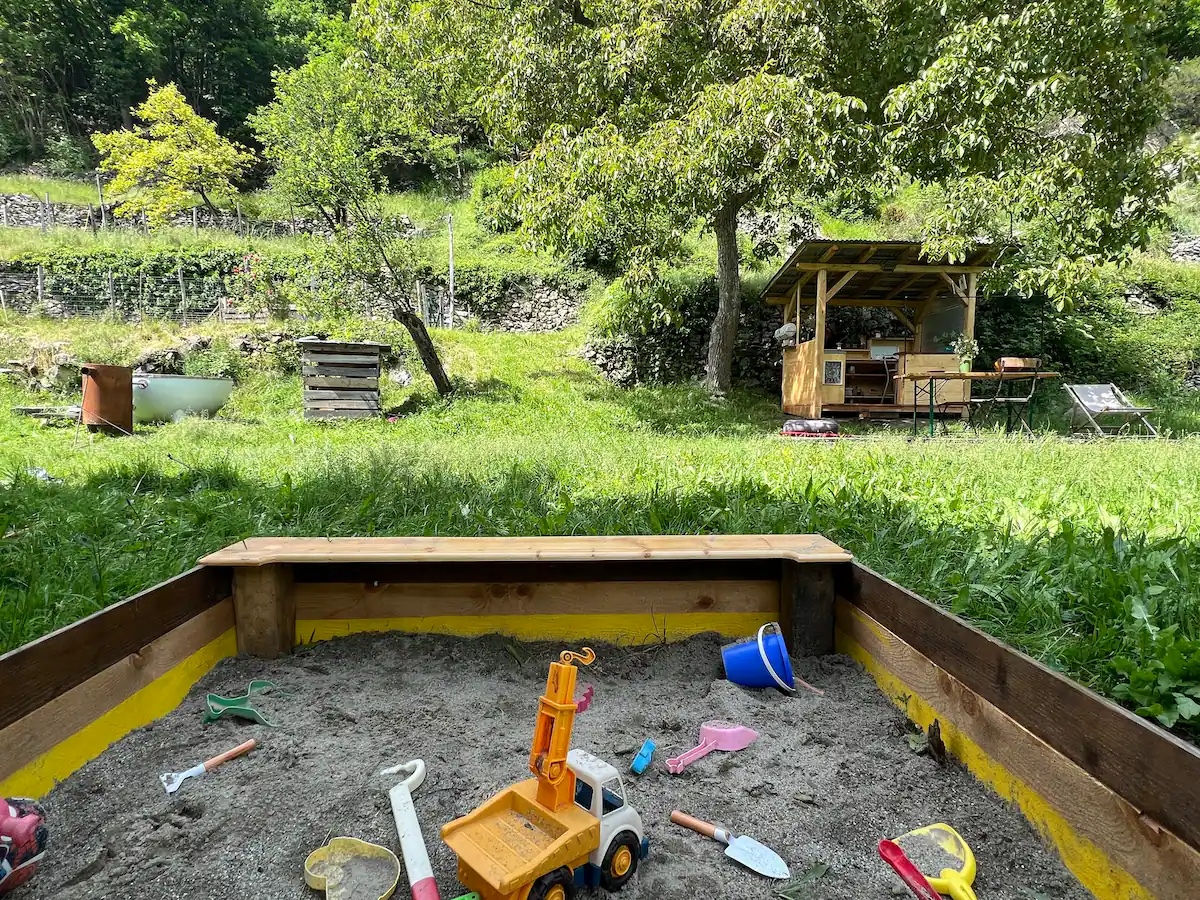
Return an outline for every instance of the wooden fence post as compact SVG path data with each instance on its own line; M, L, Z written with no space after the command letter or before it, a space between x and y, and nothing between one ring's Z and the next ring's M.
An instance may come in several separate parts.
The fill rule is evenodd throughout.
M41 212L40 219L41 230L44 234L48 229L47 218L49 207L49 193L47 192L45 196L45 203L41 205L40 214Z
M2 311L5 318L7 319L7 307L5 293L4 289L0 287L0 311Z
M192 227L194 236L198 234L198 209L193 205L191 212Z
M111 314L115 319L117 316L117 306L115 292L115 286L113 273L110 269L107 274L107 283L110 305Z
M188 302L182 266L182 262L178 262L177 272L181 298L181 317L182 323L185 327L187 323L187 308Z
M45 279L44 268L40 263L37 268L37 295L39 308L44 307L45 293Z
M237 229L239 233L243 233L244 237L243 226L243 221L242 212L240 206L240 201L235 201L235 205L237 221Z
M98 201L100 209L101 225L107 228L107 218L104 203L104 198L100 175L97 171L95 176L95 180L98 196Z

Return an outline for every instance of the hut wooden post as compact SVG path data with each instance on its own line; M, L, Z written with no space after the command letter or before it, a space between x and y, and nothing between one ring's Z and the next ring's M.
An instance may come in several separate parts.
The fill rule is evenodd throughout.
M271 659L289 654L295 643L295 606L292 588L292 569L290 565L265 565L234 570L233 594L238 653Z
M967 273L966 278L966 312L964 324L964 331L967 336L973 339L975 334L977 287L978 276L974 273Z
M822 415L821 390L823 380L828 286L827 281L827 270L822 269L817 272L817 294L816 298L814 343L813 351L815 362L811 375L813 381L811 406L808 414L810 418L818 418Z

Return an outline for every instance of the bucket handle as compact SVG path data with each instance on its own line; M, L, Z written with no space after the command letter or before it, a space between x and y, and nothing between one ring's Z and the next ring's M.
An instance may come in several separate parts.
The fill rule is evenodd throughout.
M764 634L767 628L773 628L783 642L783 635L781 627L776 621L761 626L757 634L757 643L761 658L768 672L779 687L789 693L795 693L795 688L786 684L776 672L766 652L764 640ZM786 654L786 644L784 650Z

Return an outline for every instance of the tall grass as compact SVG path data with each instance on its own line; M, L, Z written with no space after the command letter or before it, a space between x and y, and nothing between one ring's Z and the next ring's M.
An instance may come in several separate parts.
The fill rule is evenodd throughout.
M94 183L83 180L37 176L13 173L0 173L0 194L23 194L43 200L48 192L52 203L65 203L85 206L90 203L97 204L99 199Z
M189 567L201 555L249 535L447 534L466 535L758 532L822 532L867 563L1102 692L1118 694L1128 679L1111 661L1123 656L1140 672L1174 652L1200 638L1200 441L1072 443L1057 439L910 442L904 435L863 435L830 445L780 440L774 399L742 392L720 402L689 386L617 390L598 378L575 354L580 332L543 336L437 333L448 367L463 387L454 401L440 400L422 375L411 389L387 383L383 399L399 418L329 425L302 421L300 383L249 363L222 418L140 429L135 439L112 439L0 414L0 608L0 649L15 646ZM123 358L130 348L113 329L93 335L89 353ZM3 352L22 340L50 338L49 326L0 335ZM6 407L38 399L5 385L0 401ZM1157 696L1130 702L1150 711Z

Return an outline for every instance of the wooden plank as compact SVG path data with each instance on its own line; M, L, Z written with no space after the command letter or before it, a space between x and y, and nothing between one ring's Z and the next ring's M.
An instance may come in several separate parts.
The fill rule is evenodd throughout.
M305 409L309 411L369 410L377 413L381 411L381 405L379 399L352 400L337 400L305 401Z
M374 398L378 398L378 388L373 389L355 390L350 389L338 390L304 390L303 395L305 401L334 400L358 400Z
M230 595L230 573L206 568L195 568L0 657L0 684L5 700L0 706L0 729L8 725L127 656Z
M992 267L984 266L926 264L898 264L892 267L876 263L837 263L813 262L811 263L795 263L792 268L800 272L825 270L831 272L845 272L849 271L877 273L881 272L907 274L934 274L945 273L949 274L984 273L990 271Z
M225 599L210 607L82 682L38 707L0 731L0 782L57 745L75 734L107 712L234 627L232 600ZM5 695L11 699L19 692L14 691Z
M911 693L918 695L941 719L943 737L950 752L970 765L976 755L960 736L965 736L1005 771L998 777L995 766L980 760L992 785L1005 799L1017 803L1043 834L1055 840L1062 858L1091 890L1102 884L1111 896L1133 896L1113 886L1113 873L1087 847L1059 829L1041 807L1048 805L1077 835L1094 844L1108 860L1133 877L1149 893L1160 900L1193 900L1200 881L1200 852L1146 819L1126 798L1102 784L1024 726L855 606L839 599L836 611L837 630L852 640L901 683L893 686L913 714ZM1031 798L1024 787L1037 794Z
M301 339L296 342L302 352L334 352L361 353L372 347L378 353L388 353L391 349L390 345L372 342L348 342L326 341L312 341Z
M557 582L645 582L652 593L660 582L780 581L782 560L766 558L732 559L640 559L568 561L473 561L468 567L455 560L427 560L396 562L306 562L292 564L294 584L335 583L367 585L376 590L391 584L545 584Z
M858 273L855 271L848 271L831 287L827 290L825 299L827 303L832 302L836 296Z
M316 563L533 561L650 560L794 559L800 562L848 562L852 555L820 535L761 535L540 536L536 537L391 537L351 538L251 537L200 559L203 566L259 566L277 563Z
M361 366L343 366L325 365L313 366L305 364L302 368L302 376L311 376L357 378L377 378L380 372L379 365Z
M378 389L378 378L365 377L355 378L318 376L306 376L303 380L304 387L311 389L347 389L374 390Z
M314 353L310 351L305 351L302 355L303 364L319 365L338 364L371 365L379 366L380 362L379 354Z
M304 419L340 419L367 418L381 415L381 410L377 408L373 409L313 409L305 408L304 413Z
M290 653L293 647L296 620L291 567L284 565L269 565L253 568L236 569L233 580L233 595L238 653L270 659Z
M863 566L857 564L843 569L839 593L900 638L1118 794L1193 846L1200 847L1200 749L1188 743L1006 645Z
M835 579L832 565L804 564L789 560L783 562L778 592L780 619L785 641L792 654L798 656L822 656L833 652L834 628Z
M775 615L779 608L779 582L764 581L608 582L467 582L366 584L362 583L296 583L294 589L297 619L364 619L464 615L503 615L654 614L763 612Z

